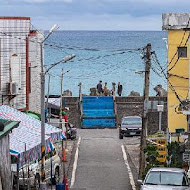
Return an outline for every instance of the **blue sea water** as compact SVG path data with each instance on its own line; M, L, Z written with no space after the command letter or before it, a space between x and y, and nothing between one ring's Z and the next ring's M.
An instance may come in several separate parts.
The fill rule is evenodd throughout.
M111 89L112 82L118 83L120 81L123 86L123 95L127 95L132 91L137 91L142 95L143 91L144 79L144 75L135 74L135 71L141 71L145 70L144 61L140 52L133 50L146 46L148 42L152 44L152 50L155 51L162 66L165 66L167 62L167 52L166 45L162 38L166 38L168 33L161 31L57 31L49 38L46 44L51 44L53 46L45 45L45 66L59 61L68 54L76 54L76 56L73 60L55 67L50 72L51 76L50 89L50 94L60 94L61 89L60 82L61 69L63 68L65 72L70 70L68 73L64 74L64 84L63 86L64 90L70 89L74 96L78 96L78 85L80 81L82 84L82 94L89 94L91 87L96 87L99 80L101 80L108 83L108 88ZM163 76L159 76L151 70L150 85L150 95L155 95L154 89L152 88L158 84L162 84L166 89L166 83ZM159 70L156 64L152 59L152 66L155 71ZM47 91L47 79L46 81L46 93Z

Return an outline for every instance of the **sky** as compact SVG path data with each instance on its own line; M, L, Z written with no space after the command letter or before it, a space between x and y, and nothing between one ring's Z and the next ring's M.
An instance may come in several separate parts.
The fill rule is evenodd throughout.
M61 30L133 30L138 31L155 30L160 31L162 27L162 13L169 12L188 12L190 5L190 0L122 0L0 0L0 16L27 16L31 17L31 22L34 27L38 29L46 30L50 28L55 24L59 25Z

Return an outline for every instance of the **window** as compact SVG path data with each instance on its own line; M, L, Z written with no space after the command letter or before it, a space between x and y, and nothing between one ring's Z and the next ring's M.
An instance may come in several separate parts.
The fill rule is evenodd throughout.
M187 56L187 47L178 47L178 58L186 58Z
M147 177L145 181L145 184L164 185L183 186L188 186L188 184L186 176L185 177L184 173L176 172L158 171L154 171L156 172L150 172Z

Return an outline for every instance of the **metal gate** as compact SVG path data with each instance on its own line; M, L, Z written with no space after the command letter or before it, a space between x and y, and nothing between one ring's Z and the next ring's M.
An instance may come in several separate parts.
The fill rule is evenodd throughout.
M115 128L116 126L116 121L114 111L114 102L113 97L94 96L90 96L88 97L83 97L82 100L83 115L82 116L82 128Z

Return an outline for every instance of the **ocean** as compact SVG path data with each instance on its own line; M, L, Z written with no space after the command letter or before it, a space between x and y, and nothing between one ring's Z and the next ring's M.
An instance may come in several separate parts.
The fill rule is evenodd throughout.
M90 94L90 88L95 87L100 79L103 83L107 82L110 90L112 86L112 82L118 83L119 81L123 86L123 96L127 96L132 91L139 92L142 96L143 92L144 80L144 74L136 74L135 71L144 71L145 69L144 61L142 58L142 51L137 50L144 47L150 42L152 46L152 51L156 52L160 64L165 68L167 61L167 49L163 38L167 38L167 32L161 31L58 31L53 33L47 41L45 47L45 63L46 67L54 63L59 61L69 54L75 54L76 56L74 59L66 63L60 64L50 70L50 94L61 94L61 86L60 77L62 69L64 74L63 89L72 91L73 96L78 96L79 92L78 85L80 81L82 84L82 94ZM154 95L156 94L153 87L161 83L165 89L167 85L163 74L158 75L157 71L160 72L155 60L154 58L152 61L152 66L150 78L150 95ZM46 94L48 87L48 77L46 77Z

